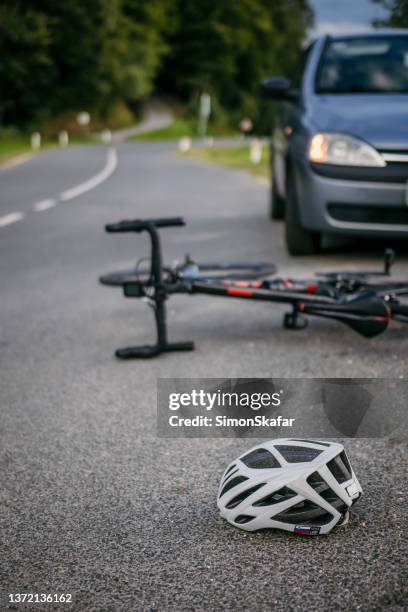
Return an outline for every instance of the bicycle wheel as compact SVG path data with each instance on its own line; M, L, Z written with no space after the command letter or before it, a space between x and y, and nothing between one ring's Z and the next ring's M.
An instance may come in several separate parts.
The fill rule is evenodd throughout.
M178 266L174 269L180 277L186 279L208 281L208 282L220 280L247 280L270 276L276 273L277 269L274 264L267 262L258 262L210 262L200 263L190 262Z
M208 281L225 280L249 280L272 275L277 272L274 264L263 262L231 262L197 263L190 262L177 265L172 269L165 267L163 270L163 277L165 281L171 276L176 276L185 279ZM98 281L103 285L121 287L124 283L136 281L141 282L148 282L150 275L150 269L146 268L137 269L133 268L113 272L102 275Z

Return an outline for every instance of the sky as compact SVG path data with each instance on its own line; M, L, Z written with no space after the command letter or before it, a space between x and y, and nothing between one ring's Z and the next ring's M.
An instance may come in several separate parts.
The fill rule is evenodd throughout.
M312 34L359 32L371 29L371 22L384 16L384 9L370 0L308 0L315 13L315 26Z

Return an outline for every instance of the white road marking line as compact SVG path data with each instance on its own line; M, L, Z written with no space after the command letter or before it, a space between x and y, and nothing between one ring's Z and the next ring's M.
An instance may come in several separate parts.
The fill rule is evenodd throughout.
M67 190L60 194L60 199L63 201L71 200L85 193L99 185L111 176L117 167L118 161L116 150L114 148L110 148L107 153L106 164L102 171L90 179L82 183L77 186Z
M56 199L52 198L51 198L39 202L35 204L34 203L33 210L37 212L41 212L49 209L55 206L57 203Z
M102 171L90 179L76 186L61 193L59 197L60 201L67 201L75 198L98 186L112 175L118 164L118 158L115 148L110 148L107 153L105 166ZM9 225L21 220L25 217L25 213L21 212L14 212L0 217L0 228ZM51 198L40 201L33 205L33 210L37 212L41 212L54 207L58 202L58 198Z
M24 218L24 213L20 212L13 212L15 213L10 213L4 216L0 217L0 227L3 227L9 225L18 221Z

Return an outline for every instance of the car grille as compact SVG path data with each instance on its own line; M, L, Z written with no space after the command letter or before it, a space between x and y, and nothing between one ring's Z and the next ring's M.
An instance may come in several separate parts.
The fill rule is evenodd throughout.
M382 150L379 150L379 152L388 164L389 163L408 164L408 150L403 150L386 149Z
M322 164L310 163L314 172L322 176L333 179L357 181L392 183L406 183L408 179L408 157L406 162L387 162L386 166L382 167L339 166L328 164Z
M408 208L395 207L391 206L377 206L373 207L363 206L356 204L355 205L336 203L328 203L328 212L334 220L353 223L366 223L387 225L408 225Z

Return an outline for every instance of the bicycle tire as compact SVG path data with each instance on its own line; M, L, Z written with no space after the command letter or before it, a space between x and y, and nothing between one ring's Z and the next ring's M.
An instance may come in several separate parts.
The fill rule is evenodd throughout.
M211 263L207 262L195 264L198 268L199 272L193 277L183 275L183 272L189 264L181 264L172 269L167 267L163 268L164 275L164 280L173 274L185 279L190 278L193 280L209 281L224 280L247 280L270 276L276 273L276 265L265 262L217 262ZM99 279L100 283L107 286L121 287L125 283L138 281L148 283L150 276L150 269L144 268L140 269L132 268L112 272L102 275Z
M232 280L248 280L270 276L276 273L277 269L274 264L267 262L261 262L257 261L251 262L244 262L211 262L197 263L199 273L192 279L203 281ZM183 278L183 270L190 264L182 264L176 268L177 273ZM188 278L186 275L184 278Z

